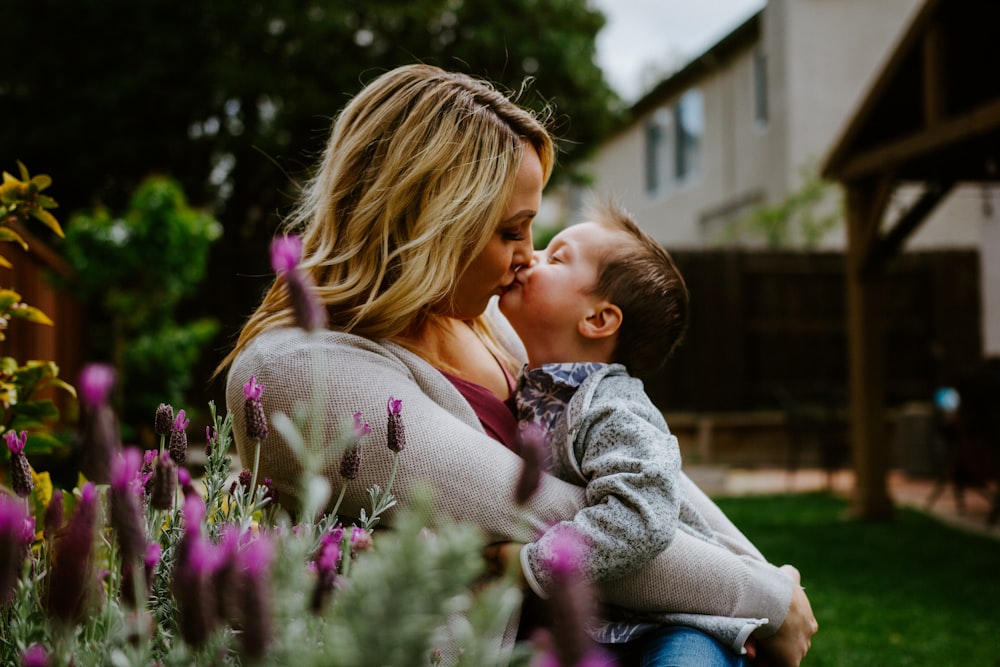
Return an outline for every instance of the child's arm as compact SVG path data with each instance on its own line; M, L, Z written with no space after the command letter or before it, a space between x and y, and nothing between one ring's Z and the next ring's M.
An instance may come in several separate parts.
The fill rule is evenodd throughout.
M595 582L618 578L640 567L666 548L673 538L678 524L680 455L676 440L669 431L660 411L647 399L638 380L622 376L602 379L599 394L588 397L581 415L569 414L575 452L568 452L569 443L553 443L553 448L563 447L563 466L574 466L580 483L585 483L586 505L570 520L556 524L544 532L536 541L525 546L521 558L525 578L539 596L546 597L552 579L545 562L553 555L559 530L570 529L583 538L588 547L580 569L584 577Z

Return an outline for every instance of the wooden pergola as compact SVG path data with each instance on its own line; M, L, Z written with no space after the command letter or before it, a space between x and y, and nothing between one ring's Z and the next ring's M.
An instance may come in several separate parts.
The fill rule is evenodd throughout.
M822 168L823 177L840 182L845 190L847 238L846 264L851 432L856 480L852 513L859 518L883 518L893 515L893 505L886 486L891 454L886 435L886 361L885 318L887 294L885 280L887 262L899 253L905 240L960 182L995 182L1000 180L1000 38L1000 2L980 0L928 0L920 7L829 154ZM901 186L920 186L921 193L907 210L892 221L884 220L891 197Z

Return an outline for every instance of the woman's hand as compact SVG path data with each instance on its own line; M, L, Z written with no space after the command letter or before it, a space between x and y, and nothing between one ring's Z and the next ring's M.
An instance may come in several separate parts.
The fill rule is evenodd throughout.
M753 664L762 667L797 667L810 649L812 638L818 630L818 624L812 611L809 601L800 584L800 574L796 568L790 565L784 565L781 569L793 580L794 584L791 603L784 621L776 633L768 637L758 639L758 654Z
M486 545L483 550L483 556L486 563L488 572L497 576L503 576L510 572L516 572L522 586L526 586L527 583L523 576L520 564L520 551L524 544L519 542L497 542Z

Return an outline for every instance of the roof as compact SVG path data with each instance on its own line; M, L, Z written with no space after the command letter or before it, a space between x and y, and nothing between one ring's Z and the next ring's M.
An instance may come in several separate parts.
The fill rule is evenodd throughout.
M752 15L710 48L686 64L683 68L661 81L628 109L625 127L629 126L641 117L660 106L665 102L677 97L737 55L760 40L762 9Z
M1000 179L1000 42L995 35L1000 21L1000 2L979 0L927 0L917 12L830 151L821 171L826 178L848 182L882 174L899 181L928 181L948 183L959 181L988 181Z

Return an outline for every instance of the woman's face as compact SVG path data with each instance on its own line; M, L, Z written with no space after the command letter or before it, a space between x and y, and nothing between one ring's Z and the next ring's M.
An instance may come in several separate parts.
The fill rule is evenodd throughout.
M503 217L484 249L469 265L458 279L452 299L454 311L447 315L461 319L470 319L478 316L484 312L492 296L502 294L514 281L514 265L527 264L533 254L531 224L540 206L543 186L543 171L539 157L533 149L527 146L518 172L514 190L507 204Z

